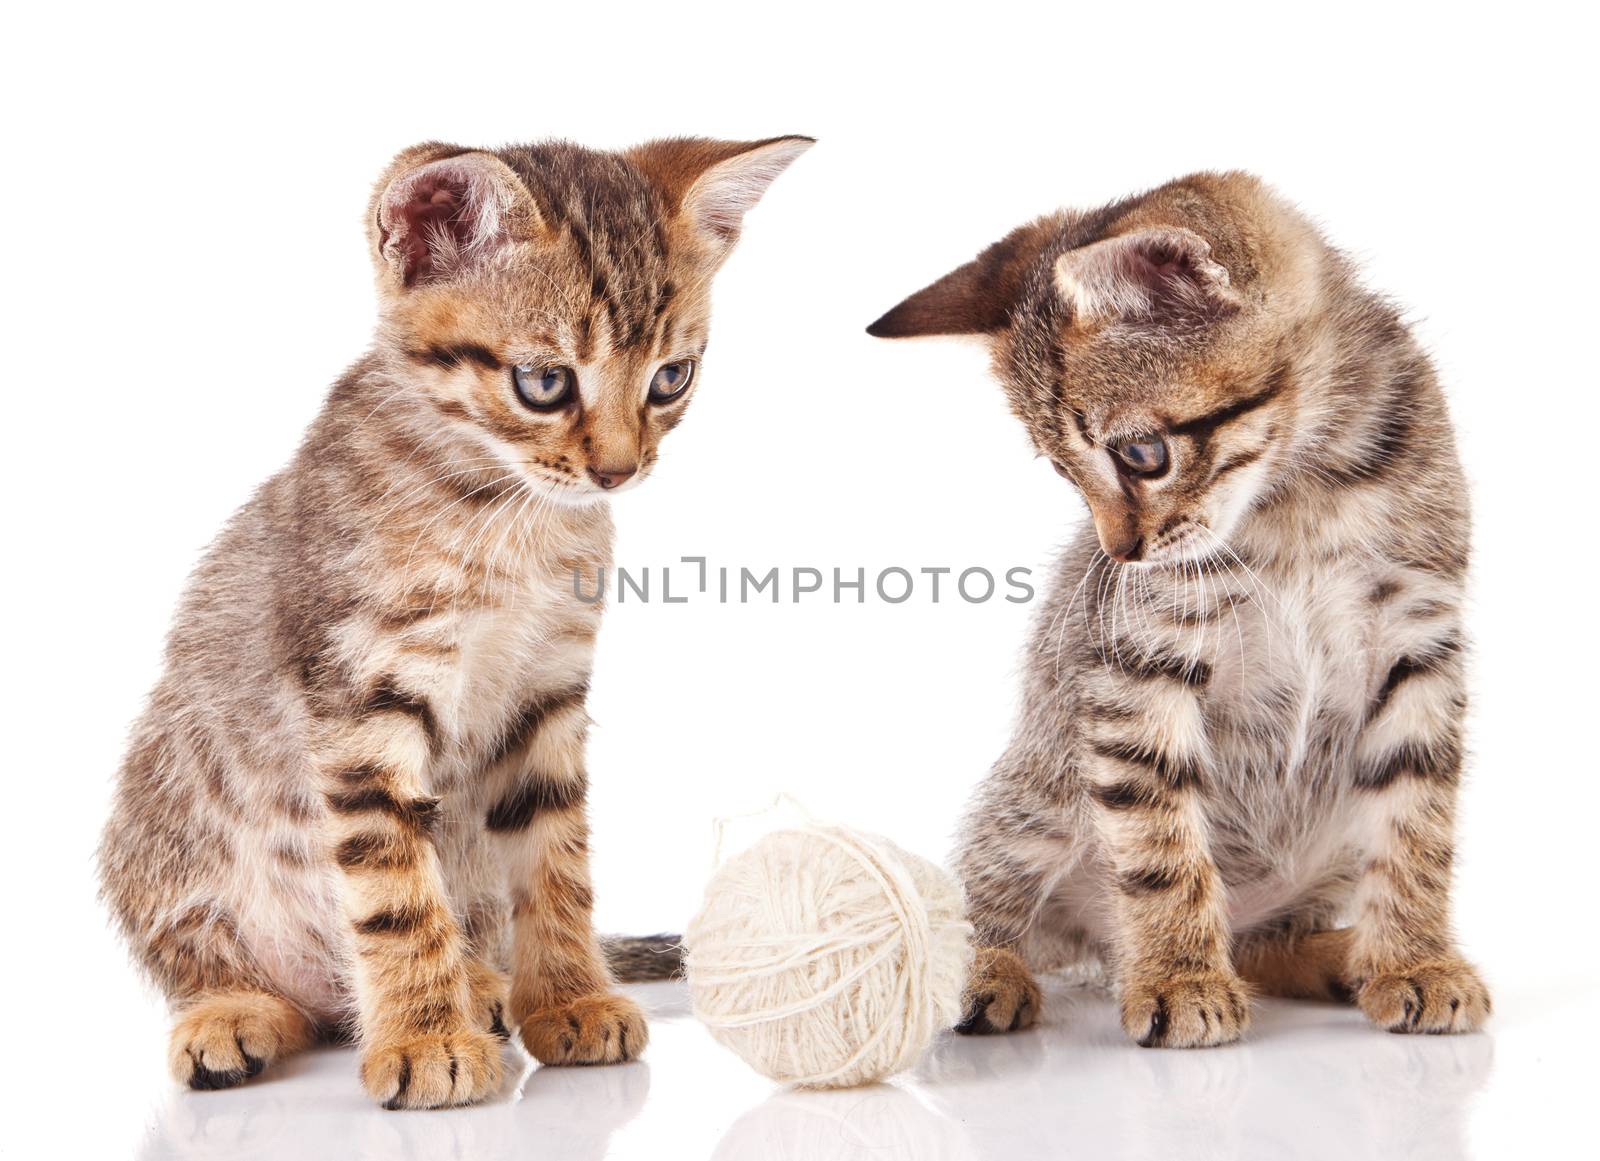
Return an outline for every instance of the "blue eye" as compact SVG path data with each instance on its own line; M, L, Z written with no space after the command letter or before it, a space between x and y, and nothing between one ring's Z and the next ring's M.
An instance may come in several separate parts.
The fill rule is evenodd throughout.
M651 401L659 403L668 401L682 394L693 377L695 363L690 359L665 364L657 370L650 383L649 394Z
M1162 437L1152 434L1120 442L1115 447L1115 453L1130 474L1149 476L1158 475L1166 468L1168 460L1167 447Z
M553 410L564 405L570 397L575 381L575 374L570 368L563 366L518 365L513 368L514 387L523 404L533 410Z

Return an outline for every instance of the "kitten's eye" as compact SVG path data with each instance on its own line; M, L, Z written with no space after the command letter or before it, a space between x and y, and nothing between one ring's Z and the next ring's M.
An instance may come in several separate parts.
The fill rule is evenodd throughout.
M1066 479L1072 480L1072 475L1066 466L1060 462L1052 459L1050 462L1056 473Z
M575 381L575 373L566 366L519 365L513 368L514 388L523 404L534 410L553 410L565 404L570 397Z
M650 400L657 403L665 402L677 397L685 390L693 376L695 364L691 359L665 364L657 370L650 383L649 392Z
M1168 463L1167 445L1158 435L1146 435L1123 441L1114 446L1115 453L1127 470L1136 475L1155 475L1164 470Z

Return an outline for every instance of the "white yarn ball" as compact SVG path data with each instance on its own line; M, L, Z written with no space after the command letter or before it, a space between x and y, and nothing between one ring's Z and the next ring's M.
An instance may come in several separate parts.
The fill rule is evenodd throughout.
M718 869L709 883L702 909L684 932L685 969L695 1013L717 1039L761 1073L780 1082L811 1087L843 1087L878 1080L916 1063L937 1031L956 1024L972 953L960 890L948 873L880 837L830 825L772 832Z

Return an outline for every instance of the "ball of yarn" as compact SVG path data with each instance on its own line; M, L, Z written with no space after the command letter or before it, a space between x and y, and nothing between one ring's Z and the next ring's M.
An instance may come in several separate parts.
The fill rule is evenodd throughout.
M703 907L684 932L686 975L695 1013L717 1039L764 1075L781 1082L808 1087L844 1087L880 1079L916 1063L936 1033L959 1020L961 997L972 955L960 890L948 873L880 837L833 826L776 831L719 867L708 886Z

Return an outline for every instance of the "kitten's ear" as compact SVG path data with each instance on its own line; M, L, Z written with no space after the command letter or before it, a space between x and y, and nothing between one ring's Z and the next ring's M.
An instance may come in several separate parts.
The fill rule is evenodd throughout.
M754 206L777 176L815 143L815 139L802 136L787 136L752 142L729 142L695 138L665 139L646 143L629 151L628 156L666 196L674 213L716 254L725 256L737 239L745 213Z
M400 155L378 183L369 222L373 249L381 272L402 288L445 280L486 261L511 239L527 235L538 223L537 211L513 171L491 154L432 144L417 147Z
M1007 327L1029 269L1038 261L1051 232L1043 220L1019 228L982 252L977 258L907 298L869 326L866 333L876 337L895 338L940 335L990 335Z
M1209 243L1192 231L1177 227L1158 227L1100 241L1066 252L1057 260L1054 272L1057 289L1072 308L1074 316L1088 321L1115 319L1146 319L1159 321L1164 315L1225 313L1237 308L1242 300L1230 284L1229 271L1213 259Z

